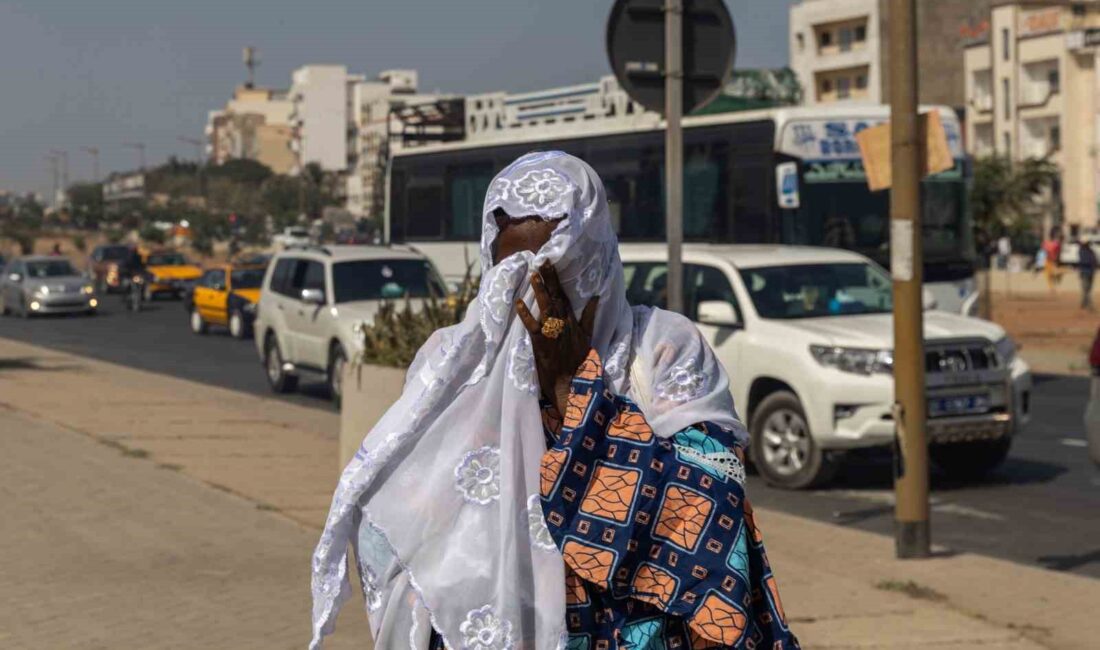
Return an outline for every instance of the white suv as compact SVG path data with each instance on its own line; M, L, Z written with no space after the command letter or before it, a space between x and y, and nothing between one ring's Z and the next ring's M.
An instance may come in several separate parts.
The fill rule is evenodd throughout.
M849 449L888 446L894 443L892 356L893 345L891 279L885 271L864 256L842 250L808 247L687 245L684 249L686 314L693 319L729 372L733 396L752 436L752 461L767 482L781 487L803 488L828 482ZM1027 419L1031 378L1027 364L1016 356L1014 344L999 326L979 319L933 310L924 312L929 437L932 459L945 471L974 477L998 465L1006 457L1013 436ZM623 246L621 251L630 303L664 305L667 250L664 246Z
M344 365L360 344L352 331L357 323L370 323L383 301L445 296L444 284L430 261L418 252L398 248L362 246L327 246L283 251L272 260L265 275L254 321L255 342L272 389L280 393L294 391L302 375L319 377L327 383L334 401L339 405Z

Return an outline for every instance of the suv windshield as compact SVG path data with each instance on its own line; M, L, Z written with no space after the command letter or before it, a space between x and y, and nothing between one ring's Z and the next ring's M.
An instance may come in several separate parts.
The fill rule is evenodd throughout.
M370 260L341 262L333 265L332 270L334 297L336 303L366 300L437 297L443 297L447 291L429 261L423 260L397 259L393 260Z
M888 313L892 310L891 279L878 267L865 263L848 263L812 264L741 269L741 274L760 317L772 319L793 319L857 314Z
M101 259L114 261L126 259L132 250L126 246L108 246L102 248L100 252Z
M175 266L186 265L187 262L183 255L178 253L157 253L148 255L146 263L149 266Z
M239 289L255 289L261 287L265 271L263 268L252 268L248 269L236 269L231 272L231 285L234 290Z
M64 260L52 260L48 261L30 261L26 263L26 275L30 278L46 278L78 275L78 273L68 261Z

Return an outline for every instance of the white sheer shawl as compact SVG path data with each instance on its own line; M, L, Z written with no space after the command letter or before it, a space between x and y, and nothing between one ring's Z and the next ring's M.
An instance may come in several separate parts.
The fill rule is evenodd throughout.
M545 527L538 498L540 461L545 447L530 340L514 312L513 301L521 297L537 315L528 277L546 260L554 264L573 306L579 311L591 296L600 296L593 346L601 355L613 389L636 397L657 434L667 436L698 421L710 421L743 432L735 414L726 374L690 322L674 313L628 306L621 263L602 182L586 163L562 152L539 152L521 157L501 172L491 184L484 203L481 254L483 273L480 294L460 324L436 332L419 352L408 373L403 394L373 428L340 479L325 528L313 558L313 649L334 629L337 612L349 595L347 546L354 546L376 648L425 648L433 626L449 648L485 650L554 650L563 646L565 610L563 559ZM492 247L498 231L493 212L499 207L512 217L538 216L550 220L564 218L541 251L518 253L493 266ZM644 377L645 386L632 386L630 377Z

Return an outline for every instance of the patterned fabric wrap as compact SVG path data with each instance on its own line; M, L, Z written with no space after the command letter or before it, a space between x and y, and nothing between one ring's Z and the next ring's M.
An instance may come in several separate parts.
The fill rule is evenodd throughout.
M666 439L657 438L636 405L608 390L598 354L593 351L574 379L566 413L559 421L553 413L545 417L550 446L542 461L541 492L547 526L566 561L567 623L570 649L627 648L653 650L680 648L799 648L787 625L774 578L743 485L742 451L733 432L711 423L701 423Z

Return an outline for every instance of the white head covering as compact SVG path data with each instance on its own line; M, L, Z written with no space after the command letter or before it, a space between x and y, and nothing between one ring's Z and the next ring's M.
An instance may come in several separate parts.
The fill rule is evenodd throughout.
M538 400L539 389L529 335L515 314L513 302L519 296L537 313L529 278L546 261L553 263L577 315L593 295L600 298L592 344L601 355L612 389L637 400L657 435L666 437L692 424L707 420L743 433L734 411L726 375L691 323L677 314L627 305L622 267L603 186L595 172L583 161L558 151L526 154L499 173L490 186L484 205L481 247L482 277L480 293L460 324L435 332L410 367L403 395L379 421L342 474L313 563L313 649L334 628L337 611L350 594L346 556L348 543L354 544L377 648L424 648L432 626L451 648L556 650L565 638L564 562L543 521L539 497L539 467L545 444ZM538 253L519 252L493 266L492 253L498 230L493 212L500 207L511 218L563 219Z

